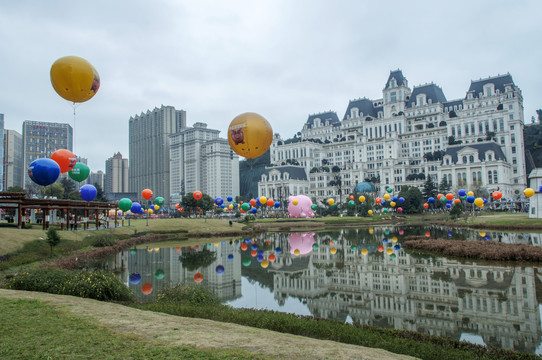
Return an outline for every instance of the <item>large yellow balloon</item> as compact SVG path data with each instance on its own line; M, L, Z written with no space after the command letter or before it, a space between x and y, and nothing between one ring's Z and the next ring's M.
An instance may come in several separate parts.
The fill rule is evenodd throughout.
M476 206L477 205L480 208L482 208L484 204L484 202L482 198L476 198L474 202Z
M235 117L230 124L228 130L228 140L231 148L239 155L250 159L258 157L265 153L269 148L272 142L273 134L271 126L267 120L258 114L247 112Z
M524 195L528 198L533 196L535 193L535 191L531 188L526 188L524 191Z
M100 78L98 73L94 67L85 59L75 56L67 56L59 59L54 62L51 68L50 73L51 82L54 89L62 98L77 103L85 102L93 97L100 87Z

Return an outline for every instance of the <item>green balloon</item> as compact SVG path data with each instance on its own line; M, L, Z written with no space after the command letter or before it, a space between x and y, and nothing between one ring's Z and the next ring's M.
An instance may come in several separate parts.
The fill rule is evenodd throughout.
M391 258L392 260L396 258L396 254L391 254L390 256L390 260Z
M124 212L125 212L131 209L132 203L132 201L131 200L127 198L122 198L124 199L119 200L118 205L119 209Z
M248 203L244 203L241 205L241 209L246 212L247 211L249 210L250 206Z
M351 251L356 251L357 250L357 246L353 245L351 245Z
M79 163L76 163L72 170L69 171L68 174L70 178L78 182L85 181L83 180L87 179L90 173L90 169L89 168L86 164L78 162Z
M388 193L392 193L393 189L394 188L389 187L386 189Z
M317 243L314 243L312 246L313 250L318 250L319 246Z
M165 200L163 197L157 197L155 200L155 204L159 206L162 206L164 204Z
M388 211L387 207L386 209L385 207L383 210L384 213L387 213Z
M440 198L440 202L444 204L445 202L446 204L447 200L445 196L443 196Z
M165 274L164 270L160 269L157 269L155 273L155 277L160 280L164 278L165 276Z
M311 207L312 210L317 210L317 205L316 204L312 204Z
M251 262L251 259L248 257L244 257L242 260L242 265L246 267L249 266L250 266Z
M354 206L355 204L354 200L349 200L348 204L351 206Z

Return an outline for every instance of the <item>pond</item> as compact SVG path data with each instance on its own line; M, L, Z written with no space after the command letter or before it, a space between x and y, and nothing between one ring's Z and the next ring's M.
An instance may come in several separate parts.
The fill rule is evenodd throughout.
M267 233L255 238L208 244L190 247L175 246L132 249L120 252L110 266L119 270L121 278L134 292L139 301L149 301L164 287L171 284L200 282L214 290L227 305L237 308L267 309L382 327L408 330L530 353L541 353L542 264L532 265L462 261L407 252L400 247L403 236L422 234L437 237L463 238L473 241L497 241L542 246L542 235L538 233L477 232L440 227L424 228L403 228L391 227L351 228L319 232L291 233Z

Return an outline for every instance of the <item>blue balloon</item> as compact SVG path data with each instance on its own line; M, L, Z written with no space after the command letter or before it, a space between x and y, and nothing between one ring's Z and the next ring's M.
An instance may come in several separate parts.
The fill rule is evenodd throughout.
M141 204L137 202L133 202L130 211L135 214L136 214L140 213L142 209Z
M228 256L228 260L231 261L235 260L234 259L234 255L233 254L229 254Z
M226 207L224 206L226 205L222 204L219 206L223 209Z
M255 214L256 212L257 214L257 208L253 208L252 207L251 212Z
M258 249L258 245L256 244L252 244L252 250L257 250Z
M234 199L230 196L228 196L227 199L228 202L230 202Z
M215 200L215 204L219 206L223 204L223 199L221 197L217 197Z
M404 203L405 200L404 197L401 197L398 199L400 203Z
M540 185L539 188L539 192L542 192L542 185Z
M381 202L381 205L385 205L386 203L387 202L383 199Z
M38 184L38 185L47 186L54 183L58 178L60 174L60 167L57 162L51 159L47 158L41 158L33 161L30 165L28 169L28 174L32 181Z
M387 238L383 238L382 242L385 243L389 242L388 241L388 239Z
M467 202L470 203L474 203L475 199L475 197L471 195L467 196Z
M257 251L258 256L259 255L263 255L262 256L264 255L264 251L260 249L260 250Z
M468 194L467 193L466 190L462 189L461 188L458 192L459 197L460 196L464 196Z
M483 204L486 204L488 201L486 198L483 198Z
M450 237L452 236L452 232L450 230L448 233L449 238Z
M275 250L276 253L278 254L282 253L282 249L279 247L278 246Z
M447 203L446 206L446 208L449 208L447 209L451 208L451 203Z
M397 202L398 200L398 198L394 196L394 198L393 196L391 200L394 202Z
M264 256L262 255L257 255L257 260L258 262L262 262L264 260Z
M435 203L435 198L431 197L428 198L428 203Z
M397 243L394 247L394 251L395 250L397 251L401 249L401 246L398 244Z
M274 203L275 208L279 208L281 204L280 205L280 201L279 203L278 201Z
M217 274L221 274L224 273L224 266L220 265L219 264L216 268L216 272Z
M129 282L134 285L140 283L141 279L141 275L138 273L133 273L129 275Z
M93 185L87 184L81 187L79 191L82 199L86 201L90 201L94 200L97 195L97 190Z

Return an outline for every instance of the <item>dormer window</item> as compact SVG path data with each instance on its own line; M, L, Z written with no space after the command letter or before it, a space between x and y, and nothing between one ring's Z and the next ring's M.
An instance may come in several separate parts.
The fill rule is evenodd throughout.
M494 84L492 83L487 83L489 84L485 84L483 88L485 97L486 96L492 96L494 93Z
M416 98L416 102L417 106L422 106L426 104L426 95L424 94L418 94Z
M392 78L390 81L390 86L391 88L395 88L397 85L395 78Z

